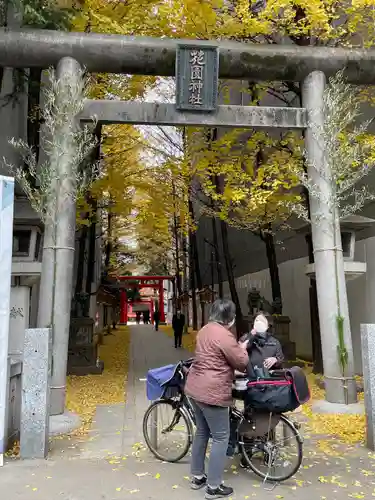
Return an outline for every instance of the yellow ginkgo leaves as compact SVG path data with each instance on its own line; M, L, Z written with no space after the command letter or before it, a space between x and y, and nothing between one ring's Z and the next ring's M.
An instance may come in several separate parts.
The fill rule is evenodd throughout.
M67 386L67 406L69 410L80 415L82 422L82 427L73 434L87 434L90 428L95 410L97 405L107 405L124 402L125 380L125 375L127 372L130 335L128 327L120 327L114 334L105 338L105 344L99 347L99 353L100 359L104 361L104 371L102 375L90 375L83 377L69 376ZM118 460L112 458L110 464L119 464Z

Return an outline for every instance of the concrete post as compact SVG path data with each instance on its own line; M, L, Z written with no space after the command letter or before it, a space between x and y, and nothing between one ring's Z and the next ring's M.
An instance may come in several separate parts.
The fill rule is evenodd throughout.
M310 194L311 225L312 231L320 324L326 392L326 401L333 403L355 403L357 399L356 387L354 377L354 364L343 257L341 242L339 219L336 208L328 205L324 200L331 200L333 195L333 187L329 181L327 156L329 152L325 151L324 141L319 131L324 122L323 101L326 79L325 74L319 71L313 71L304 81L302 87L303 106L307 109L309 125L306 131L305 140L308 175L314 186L315 193ZM338 342L337 317L339 313L344 319L344 336L345 344L348 354L348 361L345 375L343 379L337 351Z
M375 324L361 324L361 342L362 360L363 372L364 390L365 402L366 424L366 443L368 448L375 451L375 368Z
M8 350L9 328L10 302L11 277L12 257L12 243L14 192L14 182L13 178L0 176L0 274L1 278L0 287L0 468L3 464L3 459L7 444L8 410L9 372Z
M67 104L73 99L79 99L83 97L75 90L79 87L81 72L79 63L72 58L66 57L58 63L56 72L57 86L56 94L57 112L53 145L53 149L50 154L50 169L57 175L51 190L50 210L45 225L45 230L42 271L39 303L38 326L42 328L51 327L53 347L51 397L51 415L58 415L64 413L66 384L66 376L72 290L75 238L76 206L75 202L76 188L76 167L73 163L77 155L74 133L74 129L79 126L78 120L68 110L75 107Z
M20 441L20 450L21 458L25 459L46 458L48 454L49 422L49 413L51 354L51 333L50 329L25 329L24 356L22 378L22 395L21 418Z

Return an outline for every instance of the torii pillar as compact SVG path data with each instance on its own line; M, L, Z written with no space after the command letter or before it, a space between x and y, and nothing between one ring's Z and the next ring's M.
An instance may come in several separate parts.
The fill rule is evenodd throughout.
M165 319L164 302L164 289L163 280L160 280L159 283L159 307L160 321L161 323L165 323Z
M128 321L128 305L127 294L126 290L121 290L120 299L120 324L122 324L126 325Z

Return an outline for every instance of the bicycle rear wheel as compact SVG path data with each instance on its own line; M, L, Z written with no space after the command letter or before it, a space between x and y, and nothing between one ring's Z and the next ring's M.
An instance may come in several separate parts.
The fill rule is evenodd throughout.
M295 426L287 417L280 415L280 420L274 428L270 429L267 435L255 438L247 438L245 434L240 436L240 450L250 469L256 474L263 479L274 482L281 482L286 480L293 476L301 466L303 455L302 444L302 440L298 431Z
M179 402L171 400L158 400L150 405L144 416L143 423L143 434L148 447L155 457L160 460L173 463L178 461L185 457L189 450L192 443L193 431L193 426L186 412Z

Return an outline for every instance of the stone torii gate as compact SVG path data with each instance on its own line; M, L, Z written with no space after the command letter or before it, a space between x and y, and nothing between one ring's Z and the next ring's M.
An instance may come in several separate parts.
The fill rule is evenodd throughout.
M100 123L131 123L135 124L224 127L306 129L305 142L310 167L308 174L321 192L328 196L330 188L312 165L324 166L324 146L311 131L323 123L323 94L327 78L343 68L348 82L356 84L375 84L375 50L369 50L316 47L298 47L291 45L262 45L243 43L144 38L102 34L68 33L40 30L9 31L0 28L0 66L22 68L55 66L60 83L60 100L64 95L64 86L72 82L79 83L81 66L92 72L170 76L177 76L177 104L146 103L102 100L98 101L88 100L81 116L76 118L87 123L95 116ZM312 228L324 370L326 381L326 397L329 402L352 403L356 401L353 355L342 251L334 242L342 240L329 229L328 207L316 200L311 199ZM303 108L286 108L239 106L216 106L217 78L266 81L296 81L302 84ZM70 300L63 300L59 306L59 324L54 325L54 357L52 383L52 414L61 414L64 410L66 363L69 329ZM63 232L75 221L75 208L72 203L68 209L56 215L61 237L59 244L64 251L64 263L57 262L57 275L68 299L71 290L74 244L72 231ZM338 258L340 310L345 320L344 337L348 353L347 378L343 379L338 360L336 342L333 338L336 327L337 296L334 275L335 253ZM206 74L212 93L200 85L199 72L195 70L195 79L188 80L186 55L194 51L198 66L197 54L201 52L207 56ZM51 268L49 246L45 244L40 297L51 297L54 292L50 272ZM68 143L59 167L69 171L74 153L74 146ZM40 299L39 327L48 327L48 306ZM50 160L57 161L58 151ZM188 94L191 89L198 92Z

